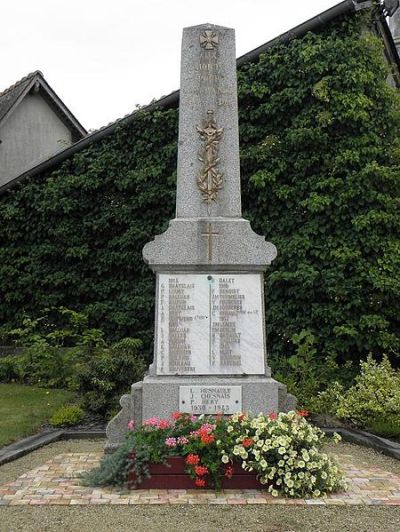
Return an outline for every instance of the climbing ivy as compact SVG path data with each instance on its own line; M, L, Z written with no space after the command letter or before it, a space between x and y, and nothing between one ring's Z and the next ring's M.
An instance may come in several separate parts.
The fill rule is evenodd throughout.
M388 74L381 40L371 32L373 15L350 15L301 38L272 47L255 61L243 64L239 70L239 93L242 187L245 214L255 230L276 244L279 255L266 275L266 307L269 351L276 365L283 364L295 350L292 339L305 331L321 361L328 355L337 361L357 360L369 353L400 352L400 242L399 105L397 93L385 82ZM34 316L44 307L63 306L86 312L93 326L102 328L111 341L127 336L143 339L149 353L153 335L154 277L140 255L144 244L166 229L169 219L174 216L175 201L178 109L172 108L138 112L135 121L119 125L111 135L87 147L51 171L24 181L0 197L0 322L16 326L24 313Z

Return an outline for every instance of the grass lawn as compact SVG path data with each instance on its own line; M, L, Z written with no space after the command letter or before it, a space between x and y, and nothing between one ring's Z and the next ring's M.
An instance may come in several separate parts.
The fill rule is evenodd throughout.
M26 436L34 433L46 421L47 421L58 408L72 399L74 395L72 392L65 390L49 389L13 384L0 384L0 447Z

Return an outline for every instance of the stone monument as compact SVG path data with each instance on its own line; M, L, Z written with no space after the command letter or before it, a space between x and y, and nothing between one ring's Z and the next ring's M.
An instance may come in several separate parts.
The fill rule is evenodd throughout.
M253 232L248 221L241 217L241 203L236 69L234 29L208 24L184 28L182 47L176 210L176 218L170 221L169 228L143 248L144 259L156 274L156 303L154 360L143 381L132 385L131 393L121 398L122 411L107 426L108 450L119 445L131 419L140 424L142 420L153 416L166 417L178 410L195 414L232 413L240 410L256 412L286 411L295 405L295 398L286 393L285 386L272 379L266 356L263 272L276 256L275 246Z

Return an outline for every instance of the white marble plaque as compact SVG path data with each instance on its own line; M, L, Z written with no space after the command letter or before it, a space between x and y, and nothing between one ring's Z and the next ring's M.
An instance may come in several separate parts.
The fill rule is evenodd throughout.
M264 337L264 319L262 295L262 274L215 274L158 274L157 341L157 374L163 375L250 374L264 374L265 368Z
M242 386L225 386L221 385L215 386L206 386L179 386L179 411L194 414L215 414L220 412L226 414L232 414L242 410Z

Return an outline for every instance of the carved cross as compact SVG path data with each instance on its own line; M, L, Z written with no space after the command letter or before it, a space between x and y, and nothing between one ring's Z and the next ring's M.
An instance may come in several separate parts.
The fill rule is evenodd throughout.
M202 232L200 236L207 237L208 251L208 262L212 262L212 240L213 236L216 236L220 234L217 232L213 232L212 229L210 222L207 225L207 232L203 233Z

